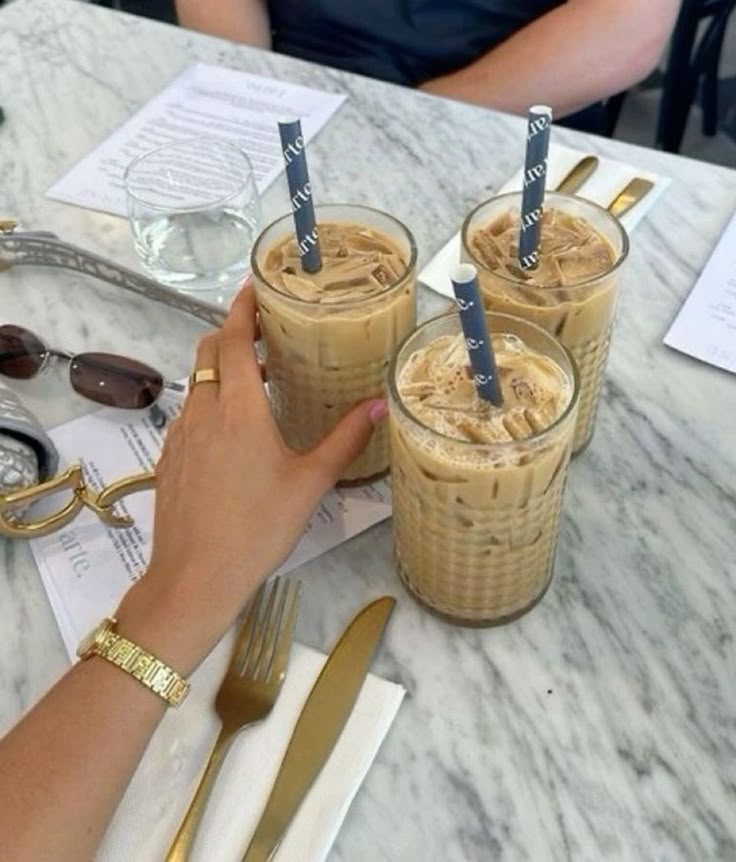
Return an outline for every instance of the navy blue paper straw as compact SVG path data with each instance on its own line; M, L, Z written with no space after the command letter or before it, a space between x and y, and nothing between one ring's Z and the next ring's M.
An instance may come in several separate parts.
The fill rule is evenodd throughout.
M552 113L551 108L539 105L531 107L528 112L527 140L525 160L521 214L521 224L518 255L520 264L523 269L532 269L538 265L539 247L547 173L547 161L551 129Z
M479 397L500 407L503 402L490 335L488 331L485 313L478 285L476 268L469 264L461 264L456 269L451 278L474 381Z
M311 188L308 172L304 142L299 119L281 121L278 123L293 215L301 265L305 272L314 273L321 269L322 263Z

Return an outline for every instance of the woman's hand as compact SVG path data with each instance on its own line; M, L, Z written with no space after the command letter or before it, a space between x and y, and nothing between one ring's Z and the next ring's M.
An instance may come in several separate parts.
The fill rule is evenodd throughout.
M166 609L165 619L184 621L198 652L206 651L227 629L258 584L283 561L298 540L315 506L369 442L374 425L386 415L385 401L369 401L356 406L313 451L301 455L286 447L271 413L255 351L256 314L253 287L248 283L236 300L222 330L202 338L197 353L195 369L219 368L220 383L198 383L188 396L180 417L170 426L156 473L156 496L152 560L146 574L129 593L117 614L122 634L130 617L152 613L162 626L166 624L156 608ZM187 658L196 664L196 653Z
M257 584L278 565L298 539L313 507L370 439L373 423L386 414L384 401L356 406L312 453L296 454L285 446L270 413L254 349L255 309L252 287L245 287L221 332L205 337L198 348L196 368L219 368L221 383L199 383L188 398L181 416L169 429L157 473L153 556L147 573L129 590L117 612L118 630L187 677L226 631ZM105 660L94 658L77 664L0 744L0 857L19 861L91 859L165 708L162 699Z

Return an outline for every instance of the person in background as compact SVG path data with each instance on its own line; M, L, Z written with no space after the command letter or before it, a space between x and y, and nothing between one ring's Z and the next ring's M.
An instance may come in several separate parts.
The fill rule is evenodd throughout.
M681 0L519 0L315 0L207 0L176 0L177 15L182 26L380 79L419 88L427 92L512 113L524 113L530 104L550 104L556 118L567 117L570 125L601 131L601 101L626 89L645 78L659 63L676 20Z
M245 286L222 329L199 342L195 369L219 371L219 382L201 382L191 389L180 417L170 425L156 473L153 549L147 572L128 590L116 612L117 633L154 655L182 677L188 677L223 636L264 578L278 567L299 539L315 506L367 444L375 425L385 417L388 405L381 399L357 404L313 451L302 454L287 449L273 419L255 351L256 312L252 285ZM166 707L165 699L104 658L95 655L74 665L35 707L0 742L0 859L4 862L79 862L91 859Z

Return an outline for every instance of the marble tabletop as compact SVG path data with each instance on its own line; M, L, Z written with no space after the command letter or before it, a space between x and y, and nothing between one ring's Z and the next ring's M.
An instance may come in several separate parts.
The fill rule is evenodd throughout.
M736 378L663 347L663 336L736 206L736 172L650 150L557 129L557 141L673 177L672 185L635 234L594 443L571 467L553 586L536 610L510 626L486 630L456 628L427 614L401 589L392 566L390 521L301 568L306 585L299 635L304 642L326 649L356 608L380 593L396 594L399 603L375 670L406 685L409 694L350 812L330 857L333 862L509 860L736 860L736 445ZM386 209L411 225L425 263L457 228L465 211L504 183L520 162L523 121L67 0L17 0L0 9L0 101L8 119L0 129L0 215L18 215L28 227L55 230L61 237L136 267L126 221L44 199L48 185L186 66L200 59L348 94L348 101L310 147L310 172L319 198L362 202ZM186 373L203 323L82 276L27 267L0 273L0 319L26 324L65 348L111 350L142 357L174 379ZM68 662L27 544L0 539L0 731L7 729L65 668ZM15 388L48 427L89 410L56 373ZM282 179L264 197L265 216L277 215L288 207ZM425 292L420 301L423 316L447 301Z

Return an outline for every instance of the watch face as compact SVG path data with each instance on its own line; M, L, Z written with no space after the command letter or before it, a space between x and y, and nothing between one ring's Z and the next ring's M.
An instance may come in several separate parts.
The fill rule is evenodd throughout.
M105 619L94 628L81 642L77 650L77 656L82 659L87 658L93 654L96 645L100 636L110 628L110 621Z

